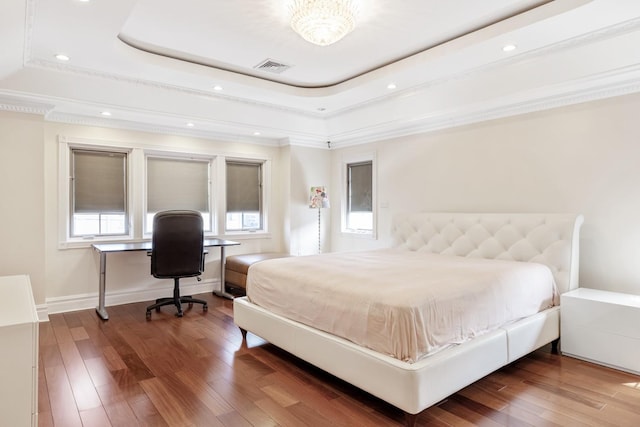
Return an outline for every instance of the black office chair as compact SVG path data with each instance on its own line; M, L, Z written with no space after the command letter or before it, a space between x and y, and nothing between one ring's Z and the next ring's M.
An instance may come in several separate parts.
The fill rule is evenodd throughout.
M188 303L190 309L194 303L203 304L203 312L208 310L207 302L190 296L180 296L179 279L187 277L196 277L200 280L200 276L204 270L203 221L200 213L195 211L181 210L171 210L157 213L154 217L153 226L151 259L151 274L157 278L174 278L174 284L173 297L157 299L155 304L148 306L146 310L146 318L151 319L151 310L160 311L160 307L167 305L175 305L177 309L176 317L183 317L181 303Z

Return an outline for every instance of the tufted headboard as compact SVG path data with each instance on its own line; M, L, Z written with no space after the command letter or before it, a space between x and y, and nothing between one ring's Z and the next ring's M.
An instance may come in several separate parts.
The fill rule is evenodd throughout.
M583 216L574 214L485 214L463 213L402 213L394 216L392 228L392 234L396 247L408 250L471 257L535 262L547 265L553 273L559 292L563 293L578 287L579 261L579 231L583 221Z

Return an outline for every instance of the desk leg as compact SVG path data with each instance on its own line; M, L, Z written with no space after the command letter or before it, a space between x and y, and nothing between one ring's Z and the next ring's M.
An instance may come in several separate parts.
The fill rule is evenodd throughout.
M225 247L220 245L220 287L218 290L214 290L212 294L229 299L234 299L234 296L231 294L226 292L225 287Z
M104 320L108 320L109 318L108 314L105 308L105 296L106 274L106 252L100 252L100 263L99 286L99 304L96 310L97 314Z

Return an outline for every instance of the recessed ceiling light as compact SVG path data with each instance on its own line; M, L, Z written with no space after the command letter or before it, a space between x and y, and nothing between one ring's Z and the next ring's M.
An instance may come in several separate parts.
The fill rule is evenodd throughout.
M505 52L515 51L514 50L518 47L514 44L508 44L504 46L503 46L502 50Z
M193 127L195 126L194 123L188 122L190 123L186 123L186 126L189 127Z
M261 133L257 131L253 133L254 136L258 136L262 134Z
M393 90L391 89L396 89L397 87L395 83L390 83L387 85L387 89Z
M212 88L216 91L222 91L223 89L220 85L216 85Z
M101 115L106 116L111 116L111 112L107 111L103 111L102 110Z
M69 56L68 56L64 54L56 54L55 57L57 60L62 61L68 61L70 60Z

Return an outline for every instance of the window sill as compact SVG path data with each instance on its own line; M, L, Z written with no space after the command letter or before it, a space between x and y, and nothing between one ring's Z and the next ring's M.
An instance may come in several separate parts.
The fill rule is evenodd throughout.
M263 239L271 239L272 237L271 233L262 231L258 231L254 232L227 232L227 233L217 237L224 239L235 240L240 240Z
M146 235L142 238L122 237L121 238L107 237L81 239L77 239L66 241L62 241L58 243L58 250L90 248L93 244L108 243L129 243L146 242L151 240L151 235ZM230 232L222 235L205 234L204 239L212 239L216 238L232 240L272 239L272 234L268 232Z
M364 239L375 240L376 236L374 232L373 231L357 230L342 230L342 235L346 237L350 237Z
M69 249L88 248L94 244L109 243L132 243L149 241L151 239L135 239L129 236L123 237L101 237L82 239L81 238L67 241L62 241L58 243L58 249L63 250Z

